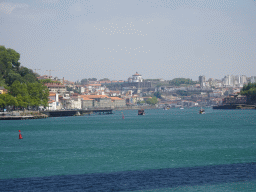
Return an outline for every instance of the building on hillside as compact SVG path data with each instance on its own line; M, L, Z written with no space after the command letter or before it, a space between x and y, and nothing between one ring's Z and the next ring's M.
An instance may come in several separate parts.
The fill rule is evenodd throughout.
M199 76L199 82L201 87L204 87L205 86L206 78L205 76Z
M137 71L134 75L133 74L131 79L129 79L133 82L131 83L143 82L142 75L138 74L138 73Z
M123 83L122 85L121 83L121 88L122 94L124 94L128 91L126 90L131 90L131 86L132 88L132 89L135 94L140 93L152 87L152 82L148 81L143 81L142 76L143 75L141 75L136 72L133 76L128 78L128 81Z
M48 103L48 107L45 109L50 110L57 110L61 109L61 103L59 101L59 94L54 92L50 92L49 95L48 99L49 99Z
M65 86L61 84L53 83L48 83L44 85L48 87L46 88L48 88L50 92L59 93L65 93L67 91Z

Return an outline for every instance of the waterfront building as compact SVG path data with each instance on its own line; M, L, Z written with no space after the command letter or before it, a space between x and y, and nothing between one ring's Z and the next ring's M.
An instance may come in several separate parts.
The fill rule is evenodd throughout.
M109 97L105 95L81 95L82 99L82 103L81 105L82 109L95 108L112 108L125 107L126 105L125 100L121 98L117 97Z

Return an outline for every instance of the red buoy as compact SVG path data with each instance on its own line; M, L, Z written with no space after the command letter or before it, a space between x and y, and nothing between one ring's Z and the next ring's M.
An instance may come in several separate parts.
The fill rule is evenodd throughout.
M22 133L19 133L19 139L23 139L22 135L20 134ZM20 132L20 130L18 131Z

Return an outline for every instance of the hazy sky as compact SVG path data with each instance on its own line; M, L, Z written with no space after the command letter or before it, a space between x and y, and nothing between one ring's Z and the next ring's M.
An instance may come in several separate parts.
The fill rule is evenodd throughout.
M21 64L32 69L38 69L39 75L49 74L48 70L53 70L52 75L74 81L91 77L102 78L106 77L118 80L125 80L137 71L144 78L163 78L167 80L179 77L191 78L196 81L199 75L204 75L208 78L221 78L229 74L238 74L250 76L256 76L256 4L255 0L4 0L0 1L0 45L13 49L21 54Z

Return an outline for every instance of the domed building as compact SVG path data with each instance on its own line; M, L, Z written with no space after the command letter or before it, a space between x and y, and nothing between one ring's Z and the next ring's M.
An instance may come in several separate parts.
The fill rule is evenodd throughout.
M152 83L150 82L144 82L142 78L142 74L141 76L137 71L132 77L129 77L127 82L124 82L121 86L121 90L124 92L128 90L134 91L132 92L134 93L141 93L141 91L145 90L152 87Z
M143 76L137 73L139 72L136 72L132 77L132 82L143 82L142 77Z

